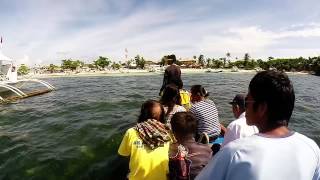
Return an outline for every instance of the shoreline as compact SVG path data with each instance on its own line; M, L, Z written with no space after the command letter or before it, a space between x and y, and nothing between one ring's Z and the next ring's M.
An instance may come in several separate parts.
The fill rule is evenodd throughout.
M35 74L30 74L18 77L19 79L28 78L44 78L65 77L85 77L106 76L139 76L163 74L165 72L161 71L154 72L150 72L147 70L133 69L122 69L118 70L101 71L91 72L82 72L78 73L74 72L55 73ZM236 72L232 72L231 69L210 69L210 72L206 72L209 70L207 69L181 69L181 73L184 74L215 74L219 73L238 74L253 74L257 72L256 70L246 70L240 69ZM285 72L289 75L308 75L311 73L305 72Z

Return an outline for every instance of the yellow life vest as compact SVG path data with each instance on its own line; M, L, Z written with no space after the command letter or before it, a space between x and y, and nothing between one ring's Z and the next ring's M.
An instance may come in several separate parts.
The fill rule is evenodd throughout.
M185 107L187 110L190 109L191 105L190 100L190 96L189 92L183 89L180 90L181 105Z

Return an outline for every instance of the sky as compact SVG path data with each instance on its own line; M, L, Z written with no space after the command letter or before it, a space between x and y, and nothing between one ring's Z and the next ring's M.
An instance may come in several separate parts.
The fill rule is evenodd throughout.
M89 63L101 56L105 56L116 62L125 62L126 47L129 60L138 54L148 60L159 61L164 55L175 54L178 58L187 59L202 54L207 58L214 58L225 57L228 51L233 59L242 59L245 53L249 53L251 57L256 59L260 58L265 59L270 56L278 58L309 57L320 56L320 0L176 0L66 0L0 0L0 34L3 38L2 51L5 55L14 59L17 64L23 63L29 65L61 64L61 60L69 58L82 60Z

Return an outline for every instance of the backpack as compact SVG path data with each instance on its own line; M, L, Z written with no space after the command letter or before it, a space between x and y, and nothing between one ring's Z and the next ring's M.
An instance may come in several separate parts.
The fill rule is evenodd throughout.
M190 178L190 174L191 160L187 159L188 151L184 146L180 144L178 147L178 151L176 155L174 157L170 157L169 160L169 179L172 180L189 180Z

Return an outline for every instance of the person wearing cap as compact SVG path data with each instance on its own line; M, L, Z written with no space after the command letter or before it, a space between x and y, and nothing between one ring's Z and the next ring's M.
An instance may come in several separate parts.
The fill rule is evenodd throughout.
M233 121L228 125L227 130L224 136L224 140L222 146L222 147L234 140L250 136L259 132L256 126L249 126L246 121L245 114L245 96L242 94L237 94L234 98L232 102L228 103L232 105L232 109L234 116L237 119Z
M209 140L210 142L215 140L220 134L221 130L221 128L218 116L218 112L217 108L215 104L212 100L208 99L209 93L205 90L203 86L199 85L193 85L190 90L191 94L191 99L192 105L190 109L190 112L194 114L198 122L197 132L196 139L201 135L205 133L205 134L209 136Z
M168 84L175 84L176 86L180 86L179 85L180 80L182 83L181 76L181 72L180 68L176 63L176 56L174 54L167 56L168 60L168 63L169 65L165 70L163 81L159 94L161 96L163 92L163 91Z

